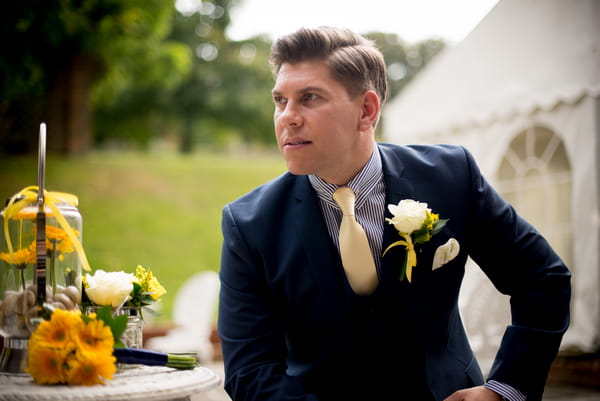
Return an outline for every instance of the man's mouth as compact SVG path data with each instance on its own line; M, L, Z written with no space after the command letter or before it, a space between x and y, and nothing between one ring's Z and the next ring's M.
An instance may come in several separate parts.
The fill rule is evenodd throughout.
M288 142L287 141L286 146L289 145L293 146L296 145L308 144L312 142L309 141L291 141L293 142Z

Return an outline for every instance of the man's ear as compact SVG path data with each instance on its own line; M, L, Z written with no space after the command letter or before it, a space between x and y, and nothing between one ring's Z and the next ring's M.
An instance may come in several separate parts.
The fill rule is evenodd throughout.
M375 126L378 120L381 105L379 99L378 95L372 90L367 90L361 95L362 101L362 112L361 117L359 123L359 130L363 131Z

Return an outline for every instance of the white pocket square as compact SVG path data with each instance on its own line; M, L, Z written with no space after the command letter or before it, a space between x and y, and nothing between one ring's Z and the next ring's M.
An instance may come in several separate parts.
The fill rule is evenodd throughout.
M433 260L432 270L437 269L454 259L458 255L460 250L460 246L458 242L455 238L450 238L445 244L438 247L435 252Z

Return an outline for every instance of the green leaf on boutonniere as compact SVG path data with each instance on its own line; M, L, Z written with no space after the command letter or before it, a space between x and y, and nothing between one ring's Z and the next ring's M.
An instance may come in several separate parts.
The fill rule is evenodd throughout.
M429 213L421 229L415 230L411 235L415 244L428 242L431 238L433 236L440 232L447 223L448 219L437 219L437 215ZM434 219L434 222L430 221Z
M440 232L449 220L450 219L438 219L434 224L433 228L431 232L431 236L433 236Z

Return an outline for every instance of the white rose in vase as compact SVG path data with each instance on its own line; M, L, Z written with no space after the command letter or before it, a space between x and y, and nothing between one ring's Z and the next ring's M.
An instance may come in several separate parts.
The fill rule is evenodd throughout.
M134 275L126 273L122 271L116 272L106 272L98 269L93 276L86 274L86 286L85 291L90 300L95 304L100 306L109 305L113 307L117 307L123 304L129 297L133 290L133 282L136 280Z

